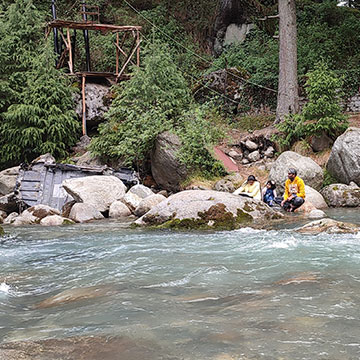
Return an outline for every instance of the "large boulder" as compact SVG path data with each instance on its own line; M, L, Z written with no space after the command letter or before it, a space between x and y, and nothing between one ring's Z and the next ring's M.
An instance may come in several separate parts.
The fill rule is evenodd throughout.
M110 103L110 87L102 84L92 83L87 83L85 87L86 105L86 115L87 125L88 129L94 128L96 125L104 120L104 113L108 111ZM80 96L76 96L76 103L77 101L76 111L80 118L82 117L82 100Z
M77 202L90 204L94 206L98 211L102 212L108 210L110 206L114 201L122 199L124 196L126 191L126 187L120 179L114 176L108 176L96 175L80 178L67 179L63 181L62 186Z
M346 132L337 138L333 146L327 165L327 169L331 175L332 175L341 183L349 184L352 181L360 186L360 144L359 140L360 136L360 128L351 127L346 130Z
M1 171L0 174L0 195L5 195L9 194L14 191L14 188L16 183L16 179L19 173L19 166L15 167L14 167Z
M154 207L141 218L137 222L137 224L162 225L170 227L232 229L274 219L279 219L283 215L268 207L265 203L249 198L227 193L210 190L187 190L174 194Z
M299 228L295 229L298 232L303 233L316 234L324 232L333 234L334 233L350 233L352 234L360 232L360 226L355 224L342 222L331 219L326 218L326 219L317 220L307 224Z
M286 151L281 154L273 164L270 171L269 178L275 182L279 189L283 191L285 182L287 178L289 168L293 168L297 169L298 176L303 179L306 185L308 185L317 190L321 188L324 179L323 175L323 171L319 165L314 161L310 158L291 151Z
M360 206L360 189L354 182L349 185L343 184L332 184L323 188L320 192L325 199L328 205L332 207L356 207Z
M40 220L40 225L45 226L52 226L67 225L72 224L75 222L67 218L65 218L59 215L49 215Z
M135 215L140 217L152 209L152 208L166 199L166 197L160 194L154 194L152 195L147 197L143 199L142 200L136 208L134 212Z
M245 179L238 172L233 174L226 176L215 183L213 189L217 191L230 192L230 193L234 192L237 188L241 186Z
M185 166L178 160L177 155L178 151L180 150L181 144L179 137L171 132L165 132L157 136L154 148L151 155L151 169L153 178L160 187L170 191L176 191L180 190L181 184L187 177L188 173Z
M15 193L11 193L0 197L0 210L7 212L5 213L10 213L18 210L17 198L16 197L14 194Z
M315 208L320 209L327 208L328 206L324 198L323 197L318 191L307 185L305 185L306 202L307 201L308 201L312 203L315 207Z
M98 211L94 205L87 203L75 203L71 209L69 217L76 222L82 223L84 222L88 222L93 220L97 220L104 219L104 216Z
M117 200L110 205L109 213L109 217L112 218L122 218L130 216L132 214L130 210L122 201L118 200Z

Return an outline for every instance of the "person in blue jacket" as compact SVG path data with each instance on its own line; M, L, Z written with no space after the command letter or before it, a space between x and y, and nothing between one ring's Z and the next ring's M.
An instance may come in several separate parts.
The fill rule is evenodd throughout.
M262 198L264 202L270 206L271 206L275 205L274 200L276 196L276 185L274 181L270 180L266 183L266 185L262 192Z

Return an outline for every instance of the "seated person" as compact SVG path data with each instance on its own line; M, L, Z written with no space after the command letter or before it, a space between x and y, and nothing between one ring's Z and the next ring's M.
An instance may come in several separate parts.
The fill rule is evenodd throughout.
M292 212L303 204L305 200L305 186L304 182L301 178L297 176L297 170L293 168L288 170L288 178L285 183L285 191L283 200L280 205L287 211Z
M261 200L261 193L260 184L253 175L250 175L247 180L240 188L236 190L233 194L238 195L250 197L259 200Z
M266 184L266 185L262 192L262 198L265 203L270 206L272 206L275 204L274 201L277 195L276 194L276 185L274 181L269 180Z

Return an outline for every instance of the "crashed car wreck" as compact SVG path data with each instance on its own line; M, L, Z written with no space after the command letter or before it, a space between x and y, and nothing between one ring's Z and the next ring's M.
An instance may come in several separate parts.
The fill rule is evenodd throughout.
M138 183L139 180L136 172L127 168L123 168L116 170L107 166L96 167L92 166L80 166L69 164L57 164L52 157L42 156L28 165L24 164L20 166L19 174L17 178L14 193L20 211L25 208L39 204L47 205L61 211L64 204L74 199L62 188L62 182L66 179L73 178L77 178L95 175L112 175L122 180L125 185L129 187Z

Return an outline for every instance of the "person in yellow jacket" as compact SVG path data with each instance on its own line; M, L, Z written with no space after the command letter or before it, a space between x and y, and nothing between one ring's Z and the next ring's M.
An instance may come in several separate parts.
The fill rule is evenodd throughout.
M259 200L261 200L261 191L260 184L253 175L250 175L247 180L241 187L236 190L235 190L233 194L238 195L239 195L250 197Z
M305 186L304 182L301 178L297 176L297 170L291 167L288 171L288 178L285 183L285 191L283 199L281 206L287 211L292 212L303 204L305 200Z

